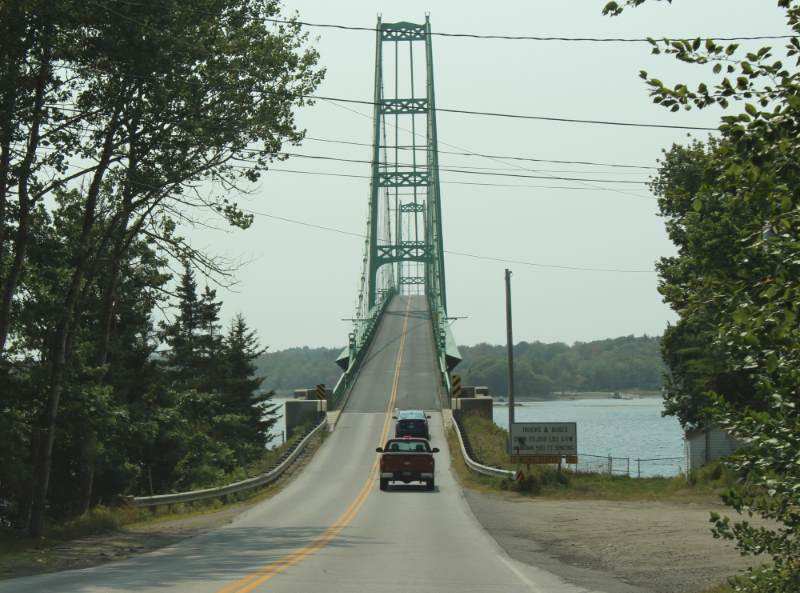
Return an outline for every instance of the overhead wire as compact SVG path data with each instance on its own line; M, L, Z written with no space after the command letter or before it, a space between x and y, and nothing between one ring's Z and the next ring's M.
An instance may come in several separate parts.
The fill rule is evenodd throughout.
M350 107L333 102L329 102L329 104L352 113L371 120L371 116ZM653 197L618 189L614 189L613 192L627 195L638 198L650 200ZM468 149L460 146L445 142L440 139L439 137L438 142L448 147L467 152L473 152ZM589 188L596 189L601 189L586 182L578 182ZM486 159L498 162L503 162L496 158L488 156L484 156ZM522 166L517 167L521 170L527 171L528 169ZM406 131L410 131L409 130L402 128Z
M549 264L518 259L513 259L445 249L444 252L448 254L475 259L511 264L524 265L541 268L570 271L582 271L612 273L631 273L638 274L652 273L656 271L651 269L604 268L600 267L563 265L557 264ZM302 226L335 233L364 239L367 235L330 226L317 224L297 219L281 216L266 212L250 209L244 210L251 214Z
M565 186L561 185L555 186L519 183L515 184L489 183L467 181L443 180L439 182L448 185L462 185L467 186L490 187L519 188L554 189L586 191L602 191L616 193L621 193L619 189L598 187L587 187ZM273 172L318 176L325 176L358 179L371 179L371 176L367 175L351 174L309 170L269 167L268 171ZM631 196L649 200L654 199L647 196L640 196L636 194L630 194ZM241 169L250 169L250 167L240 166ZM410 193L398 195L414 195Z
M696 39L718 41L754 41L792 39L793 35L761 35L739 36L668 37L664 36L650 37L581 37L530 35L488 34L467 33L438 31L431 31L432 36L447 38L464 38L493 40L579 42L612 43L650 43L654 39L665 39L675 41L692 41ZM370 32L374 33L378 31L377 27L372 27L313 22L297 20L268 18L264 20L278 24L290 24L313 28L325 28L342 30Z
M516 156L489 154L474 152L463 152L436 150L437 154L490 158L506 160L511 160L563 164L577 164L591 166L601 166L613 168L627 168L651 170L657 169L657 167L644 165L624 164L592 161L548 159ZM317 142L341 144L368 147L373 145L369 143L307 136L303 139ZM398 146L397 148L401 150L411 150L410 146ZM427 147L421 147L420 150L427 150Z
M491 40L558 42L630 43L650 43L654 39L662 39L674 41L694 41L694 39L720 41L754 41L791 39L793 35L781 34L772 34L733 36L686 36L678 37L668 36L632 37L613 37L546 35L492 34L438 31L431 30L430 35L445 38L461 38ZM376 27L340 24L341 23L321 23L294 19L270 17L263 17L263 21L278 24L316 28L335 29L337 30L374 33L380 31ZM214 12L192 7L193 11L198 14L206 14L212 16L221 16L219 12ZM123 4L143 6L140 3L129 0Z
M610 120L597 120L523 114L472 110L459 108L436 107L432 109L437 112L516 119L547 121L551 122L584 124L642 128L672 129L702 131L718 131L718 128L710 127L655 123L629 122ZM315 95L303 95L304 98L375 106L380 105L373 101Z
M530 175L511 173L504 173L493 171L481 171L455 167L440 166L438 170L442 171L466 174L519 178L542 179L549 179L563 181L579 181L620 184L648 184L648 181L630 180L600 179L592 179L545 175ZM364 159L354 159L289 152L280 152L276 154L316 160L365 164L373 164L372 161ZM234 160L241 162L249 162L253 163L258 162L248 159L238 158ZM378 163L379 166L387 167L395 165L394 163ZM411 167L411 164L399 164L398 162L397 166L403 168Z

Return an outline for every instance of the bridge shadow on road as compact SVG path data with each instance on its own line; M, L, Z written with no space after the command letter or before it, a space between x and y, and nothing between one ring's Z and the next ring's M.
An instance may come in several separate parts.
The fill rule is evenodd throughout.
M55 589L74 592L116 590L135 591L174 587L178 590L194 591L193 584L225 583L248 575L308 545L327 530L328 525L316 527L227 527L192 539L184 540L179 544L121 562L86 570L59 573ZM38 576L0 583L0 591L6 591L3 586L15 584L14 592L30 593L49 590ZM373 545L371 539L340 534L325 545L331 549ZM53 574L44 577L57 576Z

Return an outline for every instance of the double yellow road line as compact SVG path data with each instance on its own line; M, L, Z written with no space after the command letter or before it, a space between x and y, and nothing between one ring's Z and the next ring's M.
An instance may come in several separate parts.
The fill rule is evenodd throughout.
M302 547L271 563L218 590L217 593L249 593L286 569L297 564L326 546L340 534L342 530L350 524L366 501L374 486L379 467L379 461L376 457L365 482L356 497L338 519L319 536L306 546ZM390 398L385 413L379 446L383 446L387 438L391 426L392 412L396 404L401 370L408 328L409 311L411 300L409 300L404 313L402 332L396 357Z

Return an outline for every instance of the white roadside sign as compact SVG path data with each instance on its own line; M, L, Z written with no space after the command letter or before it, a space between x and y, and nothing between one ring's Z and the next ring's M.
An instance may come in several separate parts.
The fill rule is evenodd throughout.
M527 422L525 423L514 423L511 427L511 454L522 456L552 455L561 456L577 456L577 426L575 422Z

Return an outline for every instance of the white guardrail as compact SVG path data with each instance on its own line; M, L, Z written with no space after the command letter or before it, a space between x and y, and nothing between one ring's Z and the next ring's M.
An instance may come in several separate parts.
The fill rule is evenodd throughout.
M328 427L325 419L307 434L297 445L287 458L276 467L266 473L247 479L222 486L185 492L139 497L131 497L129 500L132 505L138 507L147 507L168 504L190 502L213 498L244 491L269 484L277 480L302 452L308 443L324 427Z
M470 470L483 475L510 479L514 479L516 475L515 471L506 470L484 465L477 462L470 457L466 450L460 426L457 420L453 417L453 423L459 442L462 455L466 465Z

